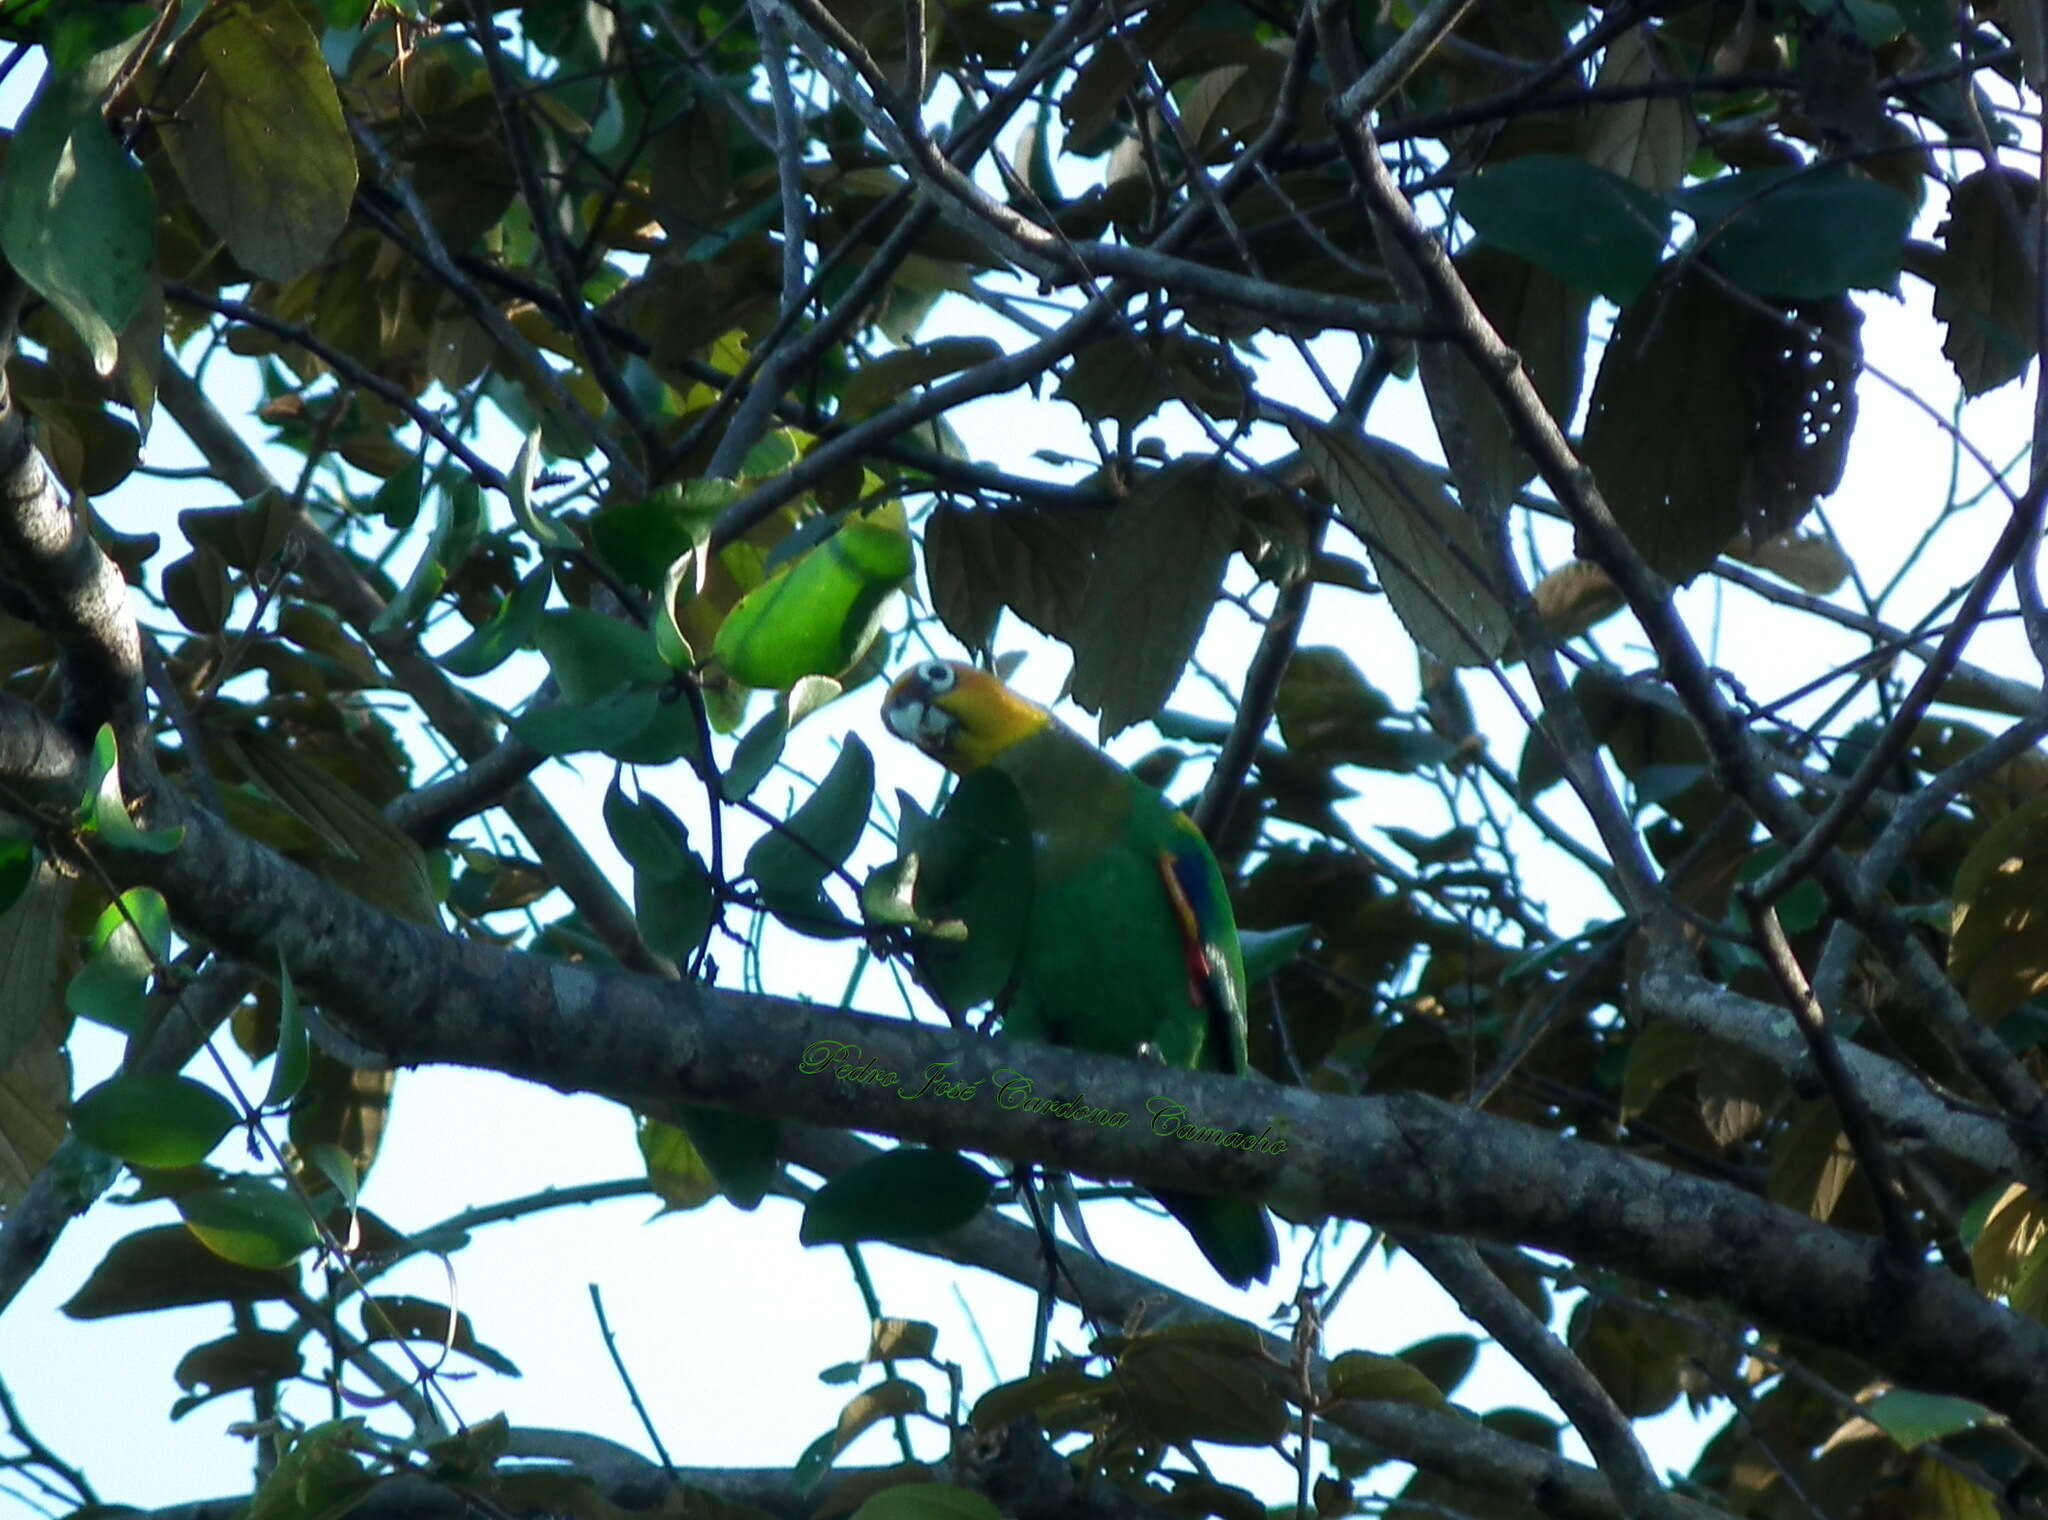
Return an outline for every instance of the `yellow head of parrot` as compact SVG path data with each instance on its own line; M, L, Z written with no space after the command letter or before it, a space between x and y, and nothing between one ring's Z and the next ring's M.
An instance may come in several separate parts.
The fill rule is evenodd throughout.
M1053 720L1049 712L1009 690L993 676L962 663L936 660L919 663L895 681L884 700L883 716L888 729L961 775L980 768L1013 744L1042 730Z

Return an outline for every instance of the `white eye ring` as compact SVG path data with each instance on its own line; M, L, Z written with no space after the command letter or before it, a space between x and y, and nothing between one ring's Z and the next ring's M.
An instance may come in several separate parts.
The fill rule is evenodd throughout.
M951 690L957 682L957 674L950 666L942 662L934 661L926 664L919 673L928 688L935 694L940 694Z

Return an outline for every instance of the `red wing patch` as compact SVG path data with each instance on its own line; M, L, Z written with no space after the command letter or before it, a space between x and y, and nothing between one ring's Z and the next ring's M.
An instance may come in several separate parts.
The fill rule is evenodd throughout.
M1157 860L1166 894L1179 930L1187 974L1190 1004L1206 1013L1205 1042L1201 1064L1228 1071L1233 1063L1232 1023L1240 1016L1235 991L1222 957L1204 935L1194 900L1196 893L1206 897L1208 882L1202 863L1162 850Z
M1177 872L1175 859L1170 852L1161 851L1158 863L1165 890L1179 929L1188 978L1188 992L1191 1005L1199 1007L1205 1003L1205 987L1210 971L1198 917Z

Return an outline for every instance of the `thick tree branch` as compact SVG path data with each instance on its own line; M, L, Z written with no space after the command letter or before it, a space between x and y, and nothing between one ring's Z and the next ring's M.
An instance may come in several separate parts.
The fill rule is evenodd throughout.
M140 633L129 606L129 591L116 567L91 540L84 498L68 504L30 439L28 414L9 396L0 410L0 572L34 607L38 621L57 643L66 680L60 721L69 732L89 739L102 723L113 722L125 746L132 746L142 733L144 672Z
M1905 1382L1983 1400L2036 1438L2048 1435L2048 1331L1984 1299L1971 1285L1924 1266L1893 1270L1881 1242L1835 1230L1742 1192L1631 1157L1412 1094L1342 1100L1218 1075L1179 1072L1038 1046L982 1041L953 1032L694 984L677 984L502 950L398 920L337 889L167 794L145 809L145 826L184 825L176 852L101 858L118 879L159 888L181 929L258 966L284 957L303 990L355 1039L396 1064L448 1063L483 1067L569 1091L592 1091L660 1116L702 1104L955 1146L1148 1185L1263 1196L1297 1214L1368 1218L1389 1228L1479 1235L1572 1255L1686 1293L1714 1296L1761 1320L1863 1355ZM1146 1120L1164 1112L1209 1132L1285 1140L1284 1158L1151 1133ZM1020 1094L1083 1094L1089 1107L1136 1116L1114 1128L1005 1107ZM912 1101L930 1070L981 1084L978 1102ZM901 1074L900 1087L837 1078L840 1062Z
M1946 1100L1913 1072L1860 1045L1841 1044L1841 1058L1887 1139L1895 1143L1924 1146L2000 1175L2036 1176L2025 1154L2014 1144L2008 1127L1998 1119ZM1660 965L1644 969L1636 986L1642 1007L1760 1057L1786 1075L1796 1090L1820 1082L1809 1048L1785 1010L1713 983L1695 973Z

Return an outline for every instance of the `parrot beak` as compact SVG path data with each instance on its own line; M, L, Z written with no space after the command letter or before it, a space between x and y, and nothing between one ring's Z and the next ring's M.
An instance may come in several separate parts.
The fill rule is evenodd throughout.
M894 734L935 758L945 762L952 750L961 721L938 704L933 681L929 679L925 668L921 667L902 676L891 688L885 700L883 714L885 724Z

